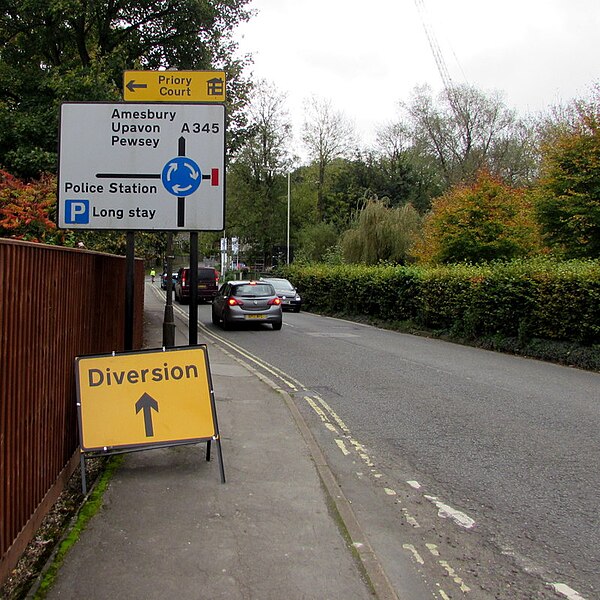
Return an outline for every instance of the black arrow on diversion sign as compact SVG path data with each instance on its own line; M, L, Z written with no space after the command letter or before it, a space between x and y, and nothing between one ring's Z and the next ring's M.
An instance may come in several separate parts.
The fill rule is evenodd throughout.
M135 406L137 415L142 409L143 411L146 437L153 437L154 435L151 409L159 413L158 402L148 394L144 393L136 403Z

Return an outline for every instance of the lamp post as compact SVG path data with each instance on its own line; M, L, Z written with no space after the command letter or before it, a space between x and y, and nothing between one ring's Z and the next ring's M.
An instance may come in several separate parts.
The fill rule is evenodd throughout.
M290 263L290 216L291 194L291 174L292 173L288 172L288 182L287 205L287 241L286 245L287 255L287 265L291 264Z
M166 299L163 324L163 346L169 348L175 346L175 327L172 296L173 290L172 270L173 266L173 233L168 231L167 236L166 263L167 284L166 293Z

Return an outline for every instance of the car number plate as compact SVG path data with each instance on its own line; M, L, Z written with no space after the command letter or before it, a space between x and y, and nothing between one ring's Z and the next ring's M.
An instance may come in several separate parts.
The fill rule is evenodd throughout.
M199 283L198 288L203 288L201 289L207 288L207 284L200 284Z
M246 319L262 319L266 318L266 316L262 314L257 314L255 315L246 315Z

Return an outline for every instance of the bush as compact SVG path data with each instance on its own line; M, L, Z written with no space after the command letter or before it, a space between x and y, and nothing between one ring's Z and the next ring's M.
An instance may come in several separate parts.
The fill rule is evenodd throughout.
M494 263L479 266L463 264L433 267L413 266L365 266L289 265L284 274L300 289L306 309L331 314L340 314L387 321L411 321L418 326L473 340L493 336L512 337L525 344L535 338L588 345L600 344L600 263L596 261L578 261L558 262L548 258Z

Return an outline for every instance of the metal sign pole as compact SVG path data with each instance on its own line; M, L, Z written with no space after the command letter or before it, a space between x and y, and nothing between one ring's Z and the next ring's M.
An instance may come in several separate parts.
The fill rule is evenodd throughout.
M125 301L125 324L124 347L125 351L133 350L134 311L134 281L135 275L134 271L135 263L135 239L133 231L127 231L126 236L126 278Z
M198 232L190 232L190 294L189 317L189 332L188 337L190 346L197 345L198 341L198 255Z
M173 282L172 278L173 260L173 232L167 232L167 241L166 272L167 278L166 299L163 326L163 346L169 348L175 346L175 327L173 307Z

